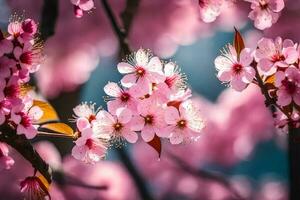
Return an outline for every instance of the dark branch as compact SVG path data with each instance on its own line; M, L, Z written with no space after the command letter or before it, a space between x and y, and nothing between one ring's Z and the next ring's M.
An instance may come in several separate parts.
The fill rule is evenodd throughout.
M40 172L47 180L50 184L51 182L51 169L49 166L40 156L35 150L28 139L26 139L24 135L18 135L16 134L16 130L11 127L8 125L2 125L0 128L0 133L1 131L0 137L0 141L6 143L15 149L27 160L32 164L33 168Z
M145 200L154 200L147 188L146 184L142 177L139 173L138 171L133 164L133 163L128 155L124 149L125 148L119 148L115 151L117 151L118 155L125 166L133 178L134 181L139 191L141 198Z
M44 42L45 41L55 33L55 28L58 15L58 0L44 0L44 2L41 15L41 21L40 26L41 38Z
M99 186L87 184L82 181L76 177L70 175L60 171L54 171L53 174L53 181L62 186L75 186L88 189L101 190L107 190L108 188L108 186L104 185L103 186Z
M126 7L124 11L125 12L122 12L121 16L123 23L124 29L126 32L126 38L129 34L129 31L131 27L133 19L138 10L139 4L140 4L140 0L127 0Z

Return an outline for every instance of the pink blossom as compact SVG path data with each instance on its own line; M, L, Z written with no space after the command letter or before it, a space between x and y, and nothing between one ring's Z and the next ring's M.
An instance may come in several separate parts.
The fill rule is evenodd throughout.
M116 110L116 115L112 115L106 111L102 110L99 111L97 115L98 125L97 125L100 131L108 134L112 135L112 139L116 141L121 141L124 139L131 143L135 143L137 141L138 137L137 133L132 130L130 126L130 122L132 118L132 113L129 109L125 108L120 108Z
M33 48L35 47L25 45L23 48L17 47L14 50L14 54L15 58L19 61L20 66L25 70L27 70L31 73L33 73L37 71L39 69L41 61L43 60L43 57L40 48Z
M276 23L279 17L280 13L284 7L285 5L283 0L246 0L250 2L251 2L251 6L252 10L249 14L249 18L253 20L254 20L254 24L256 28L263 30L264 29L269 28L273 25L272 24Z
M81 18L83 15L83 11L88 11L92 9L93 7L94 9L94 1L92 0L70 0L71 2L74 6L74 13L77 18Z
M136 53L131 56L133 56L129 62L129 63L122 62L118 64L118 71L123 74L127 74L121 80L122 85L126 87L134 87L135 92L134 95L138 96L142 96L149 93L151 89L152 83L159 83L164 82L165 78L162 71L162 63L158 57L151 57L150 52L143 49L139 49Z
M147 142L151 141L154 138L155 134L160 137L168 137L170 133L166 131L165 130L166 124L164 120L164 110L156 104L150 99L151 100L145 100L138 105L138 111L131 121L131 126L132 130L137 131L141 131L141 135L144 141Z
M4 169L8 170L9 169L14 165L15 161L8 155L9 151L9 150L6 144L1 142L0 143L0 171L2 171Z
M103 159L105 156L108 146L109 135L105 134L97 133L96 131L91 128L87 128L83 130L82 129L81 136L74 142L77 144L73 147L72 152L72 156L77 159L80 160L84 161L86 163L91 163L93 164Z
M12 109L11 116L11 121L13 121L16 125L16 130L19 135L23 134L25 135L27 139L31 139L35 137L37 134L37 128L38 126L33 124L36 122L43 116L43 112L40 108L36 106L32 106L32 100L28 99L28 101L20 104L18 106L14 106Z
M185 75L181 73L179 68L176 64L172 62L168 62L168 63L164 65L164 75L166 76L165 83L173 92L177 92L180 89L184 89L186 86L186 77Z
M50 199L50 197L48 191L46 187L40 179L41 178L39 178L35 176L31 176L24 179L20 184L20 189L22 193L25 193L26 199L30 200L45 199ZM46 198L47 197L49 198Z
M178 144L184 142L190 141L194 141L198 139L202 130L204 127L203 119L200 116L198 108L196 108L193 104L191 100L188 100L182 103L181 103L178 110L175 107L171 106L167 107L165 113L165 120L168 125L169 123L168 130L170 133L170 142L173 144Z
M218 75L217 75L220 81L225 82L230 82L231 87L237 91L241 91L245 89L249 83L251 83L255 75L255 70L250 65L253 59L251 55L251 53L250 49L246 48L242 50L239 56L239 58L237 57L237 53L233 46L229 45L227 51L225 48L225 53L224 51L223 55L219 56L215 59L215 65L218 71Z
M104 86L104 89L105 93L111 97L107 103L107 107L109 112L115 114L117 109L121 107L126 107L132 111L136 111L136 107L137 101L132 95L132 90L127 90L122 88L118 86L118 84L113 82L109 82L108 84Z
M275 74L275 78L276 82L275 83L276 87L280 87L279 88L276 94L277 94L278 98L277 103L282 106L284 106L289 105L292 101L296 103L298 105L300 105L300 70L294 67L289 67L285 72L281 71L279 71Z
M215 21L218 16L219 16L221 12L221 8L224 2L224 0L199 0L200 11L202 20L207 23L209 23Z
M91 127L93 122L96 118L96 117L98 110L95 110L95 104L91 104L83 103L74 108L73 110L75 114L75 119L77 128L79 131L83 131L84 129L89 128Z
M260 70L261 70L263 74L267 75L271 75L275 73L277 68L279 67L281 68L285 68L294 63L298 60L299 54L296 47L292 41L287 39L283 41L280 37L277 37L275 41L271 39L267 38L262 38L258 43L258 47L255 52L255 59L258 63L257 65Z

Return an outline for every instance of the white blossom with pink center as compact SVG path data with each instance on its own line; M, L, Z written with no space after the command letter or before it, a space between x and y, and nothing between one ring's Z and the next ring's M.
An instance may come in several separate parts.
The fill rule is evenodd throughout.
M113 115L108 112L104 110L100 110L97 115L97 118L98 122L96 126L97 126L100 132L106 133L112 136L112 140L119 142L121 142L125 139L127 141L131 143L135 143L137 141L138 137L137 133L132 130L130 126L130 122L132 118L132 113L129 109L125 108L120 108L116 110L116 115Z
M138 51L128 58L128 63L124 62L119 63L117 67L118 67L118 71L122 74L126 74L121 80L122 85L129 88L133 87L134 93L132 94L138 97L145 95L149 93L152 87L152 82L157 84L165 81L165 77L162 71L163 65L158 57L153 57L149 51L143 49L139 49Z
M247 48L243 49L238 57L236 50L230 45L228 45L228 49L225 49L222 53L222 55L218 56L215 60L215 64L216 68L218 71L218 75L219 80L226 83L230 83L230 86L234 89L238 91L241 91L245 89L249 83L251 83L255 75L255 71L251 65L253 58L250 49Z
M191 100L188 100L180 104L179 109L176 108L172 106L167 107L165 113L165 122L169 125L166 130L170 133L170 142L173 144L178 144L184 142L194 141L198 139L202 130L204 127L204 123L198 110Z
M133 91L129 89L123 88L121 88L118 84L113 82L109 82L108 84L104 86L104 91L107 95L111 96L106 99L107 101L108 99L107 105L108 111L113 114L115 114L117 109L121 107L126 107L132 111L136 111L137 100L133 97L132 93Z

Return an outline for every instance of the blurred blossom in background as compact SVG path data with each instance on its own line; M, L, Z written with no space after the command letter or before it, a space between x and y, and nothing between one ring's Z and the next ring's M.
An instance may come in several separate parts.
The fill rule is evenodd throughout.
M237 8L235 3L226 2L220 16L212 23L204 23L200 18L198 0L154 0L150 1L142 0L135 17L129 37L129 43L134 50L140 47L151 49L157 55L177 63L186 75L193 90L193 96L201 110L207 124L203 134L197 142L178 146L164 144L161 158L147 145L139 143L127 149L139 170L147 182L147 186L157 199L181 199L228 200L232 198L232 190L245 199L264 200L287 200L287 161L285 135L274 130L272 116L265 107L263 99L258 88L250 87L240 94L219 84L213 62L218 52L228 41L232 41L234 26L241 30L249 47L253 47L263 34L272 37L279 35L284 38L288 38L299 41L299 30L297 21L299 16L300 2L292 0L286 1L286 7L277 23L264 31L256 30L248 16L251 10L249 3L243 2ZM45 45L46 59L36 76L39 89L45 97L56 100L62 107L69 103L59 99L61 94L80 90L80 98L73 101L93 101L105 106L103 86L109 81L116 81L120 78L116 68L118 61L118 42L99 2L95 0L95 8L80 19L75 18L70 1L59 1L59 14L55 35L48 40ZM132 179L113 151L109 151L107 160L91 166L78 162L66 154L64 145L54 142L58 149L51 143L36 142L37 151L56 169L60 169L90 185L107 186L108 190L100 191L72 186L62 187L55 183L50 192L54 200L74 199L83 200L96 199L115 200L140 199ZM9 171L1 172L0 185L0 195L6 199L20 199L19 187L9 180L20 180L25 175L30 175L30 166L16 153L12 154L19 169L22 165L22 172L14 167ZM5 27L10 14L14 12L21 13L39 21L43 1L24 0L0 0L0 26ZM213 180L200 176L202 170L221 173L228 181L232 188ZM120 14L126 5L124 0L110 0L111 4L116 15ZM71 116L71 109L67 116ZM186 166L179 164L184 162Z

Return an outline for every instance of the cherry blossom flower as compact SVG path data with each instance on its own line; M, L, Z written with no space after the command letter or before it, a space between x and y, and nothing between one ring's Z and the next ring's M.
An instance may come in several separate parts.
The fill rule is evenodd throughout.
M204 22L209 23L215 21L217 17L221 14L221 8L223 4L224 0L199 0L200 11L201 17Z
M118 71L122 74L127 74L121 80L122 85L126 87L135 87L135 95L140 96L148 94L151 89L152 83L160 83L164 81L165 77L162 71L162 63L158 57L152 57L149 51L142 49L140 49L135 53L128 59L128 63L124 62L119 63L117 67L118 67Z
M255 27L262 30L268 28L272 26L272 24L276 23L280 15L280 10L281 12L285 5L283 0L245 0L251 2L251 6L252 10L249 14L249 18L255 21L254 22Z
M99 109L96 110L95 108L95 104L91 104L83 103L74 108L73 110L75 115L74 117L76 122L76 125L79 131L81 131L85 129L85 128L89 128L91 127L94 120L96 120L96 116Z
M12 107L11 117L11 121L15 123L16 125L16 130L19 135L23 134L25 135L27 139L31 139L35 137L37 135L37 131L38 125L35 125L35 121L36 123L43 115L43 111L37 106L32 106L32 100L29 98L17 106Z
M13 158L12 158L8 155L9 151L8 146L4 143L0 142L0 171L2 171L4 169L8 170L9 169L13 166L15 162L14 162Z
M277 103L282 106L285 106L289 104L293 101L294 102L298 105L300 105L300 70L294 67L289 67L285 72L281 71L279 71L275 74L275 78L276 82L275 81L275 86L279 88L276 94L277 94L278 98Z
M94 1L92 0L70 0L71 2L74 6L74 13L77 18L81 18L83 15L83 11L88 11L94 8Z
M91 128L87 128L83 130L82 129L81 136L75 141L76 145L73 147L72 152L72 156L77 159L80 160L84 161L86 163L90 163L94 164L94 163L99 161L104 158L107 150L108 146L109 135L105 134L98 133L94 130Z
M125 108L120 108L116 110L116 115L112 115L108 112L103 110L100 110L97 115L98 122L99 122L97 126L98 126L100 132L103 132L111 135L113 140L116 141L120 142L124 139L131 143L135 143L137 141L138 137L137 133L132 130L130 126L130 122L132 118L132 113L129 109Z
M47 199L46 197L50 198L47 187L44 184L41 180L41 179L35 176L31 176L24 179L20 184L20 189L22 193L25 193L26 199L30 200L43 199Z
M135 111L136 109L136 104L137 104L136 100L132 95L132 90L126 90L118 86L118 84L113 82L109 82L108 84L104 86L104 89L105 93L111 97L107 103L107 107L109 112L115 114L117 109L121 107L126 107L132 111Z
M155 134L160 137L168 137L170 133L165 131L166 124L164 120L164 111L161 107L157 106L150 98L150 100L146 100L142 102L138 105L138 111L131 121L131 126L132 130L137 131L141 131L141 135L144 141L147 142L151 141L154 138Z
M194 141L198 139L201 132L204 127L203 119L201 117L199 113L199 111L193 104L191 100L188 100L180 104L179 109L174 108L176 107L171 106L167 107L165 113L165 120L167 124L169 124L168 130L171 134L170 136L170 140L171 144L178 144L184 142L190 141Z
M283 68L285 68L294 63L298 60L299 54L296 47L292 41L287 39L282 41L283 40L279 37L278 36L274 42L272 39L266 38L262 38L258 43L258 47L255 52L255 59L258 63L257 65L260 70L261 70L263 74L267 75L271 75L275 73L278 67Z
M224 52L223 51L223 55L219 56L215 59L215 65L218 71L218 75L217 75L220 81L225 82L230 82L231 87L237 91L241 91L245 89L249 83L251 83L255 75L255 71L250 65L253 59L251 55L251 53L250 49L246 48L241 51L239 58L237 57L237 53L233 46L229 45L227 50L226 48Z
M166 76L165 83L171 90L176 92L180 89L185 89L186 87L186 75L181 73L179 68L176 64L172 62L168 62L168 63L164 65L164 75Z

